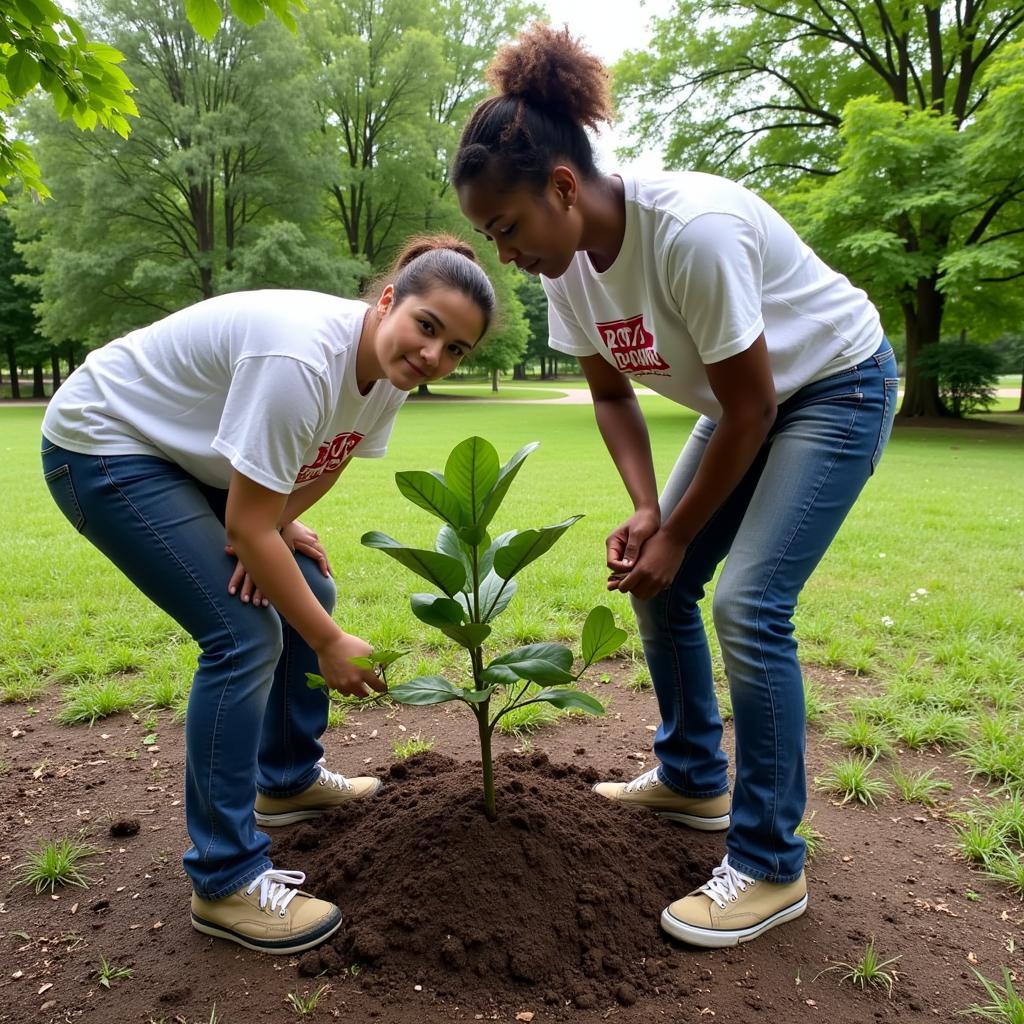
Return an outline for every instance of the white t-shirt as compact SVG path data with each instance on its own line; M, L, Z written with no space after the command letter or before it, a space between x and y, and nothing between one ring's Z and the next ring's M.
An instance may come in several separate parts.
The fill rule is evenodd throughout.
M359 394L356 377L357 348L367 304L307 290L265 290L225 294L193 305L91 352L51 399L43 423L44 436L71 451L100 455L144 454L171 460L204 484L227 489L233 468L271 491L287 494L350 458L383 456L395 417L407 394L385 380L377 380L366 395Z
M704 367L743 352L764 332L779 402L805 385L857 364L877 350L884 336L878 314L864 292L824 264L775 210L747 189L722 177L687 171L640 178L624 176L626 226L622 247L611 266L599 274L584 251L577 252L567 271L558 279L542 279L549 302L550 347L573 356L602 355L611 365L660 394L717 420L722 410L709 385Z

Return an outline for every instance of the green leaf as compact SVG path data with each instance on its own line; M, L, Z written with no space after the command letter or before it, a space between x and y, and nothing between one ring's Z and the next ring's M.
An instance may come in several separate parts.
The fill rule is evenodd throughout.
M350 664L363 669L374 669L378 667L386 668L409 652L405 651L383 650L379 652L374 651L369 655L351 657L347 659Z
M505 581L492 570L482 580L479 589L479 605L480 621L489 622L498 616L507 606L517 591L517 583L513 580ZM472 604L467 602L464 606L471 618L473 617ZM465 599L463 595L459 595L455 598L462 604Z
M554 526L519 532L494 554L494 572L504 579L510 579L530 563L548 551L561 536L583 516L576 515Z
M570 683L573 679L571 672L573 659L571 651L562 645L551 643L537 643L518 648L493 660L481 675L486 681L497 684L508 684L519 679L542 683Z
M5 71L8 83L14 97L22 96L40 82L40 71L39 64L30 54L19 50L8 59Z
M411 596L410 601L413 614L421 621L440 630L446 626L459 625L464 621L465 613L461 605L456 601L446 597L440 597L432 594L416 593Z
M144 745L151 746L157 744L158 737L156 733L152 733L145 736L142 741Z
M440 676L421 676L390 688L389 693L394 700L400 703L412 705L429 705L442 703L454 700L466 700L465 691Z
M463 698L468 702L474 704L479 704L485 702L493 693L496 687L492 685L479 690L473 689L466 689L462 690Z
M532 699L549 703L557 708L564 709L574 708L596 715L605 715L605 707L594 697L573 688L547 688L536 693Z
M485 527L490 523L526 458L539 446L539 442L533 442L524 446L514 454L500 471L493 487L486 497L483 509L478 518L478 524Z
M492 631L490 626L482 623L468 623L464 625L447 625L439 627L443 633L467 649L471 650L480 646L490 635Z
M461 562L465 568L467 582L472 579L472 565L470 553L460 541L458 536L452 527L445 525L440 530L435 541L435 547L437 551Z
M462 589L466 581L465 567L460 561L438 552L403 547L398 541L379 531L370 531L362 536L361 543L365 546L381 550L436 586L450 597Z
M309 689L326 689L326 681L321 675L314 673L306 672L306 684Z
M458 498L446 486L430 473L419 471L395 473L395 479L401 493L411 501L453 527L461 527L465 521L464 510Z
M621 647L627 638L627 633L622 629L615 626L613 613L606 606L596 606L588 615L583 628L582 637L582 655L585 666L609 656Z
M482 579L493 570L493 566L494 554L513 537L515 536L517 531L512 530L504 533L499 536L490 544L479 558L479 571Z
M201 36L208 40L212 40L220 26L223 16L221 7L213 0L185 0L185 13L189 21Z
M261 22L266 17L266 10L263 3L258 0L230 0L230 6L235 15L247 25L252 26Z
M454 448L445 465L444 476L448 485L468 512L467 525L474 524L488 494L498 479L500 465L497 453L493 446L482 438L475 436L463 441ZM480 543L478 538L471 543Z

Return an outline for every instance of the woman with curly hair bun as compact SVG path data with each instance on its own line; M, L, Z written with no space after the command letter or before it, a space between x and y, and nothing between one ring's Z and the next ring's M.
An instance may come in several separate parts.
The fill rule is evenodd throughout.
M495 294L468 245L447 235L411 239L368 302L301 290L264 290L220 295L176 312L95 350L53 396L43 421L43 475L60 512L146 596L178 622L201 647L186 716L185 818L192 845L183 862L192 884L191 923L196 930L266 953L291 956L334 935L342 921L340 908L300 890L303 872L279 870L269 859L270 838L256 826L278 827L309 819L347 802L371 797L381 785L375 776L348 778L323 766L320 739L328 722L328 697L306 685L306 673L319 672L331 689L362 696L382 687L374 673L351 662L372 649L332 619L336 590L322 542L297 519L335 485L352 457L383 457L396 416L410 389L449 374L484 335L494 311Z
M550 345L579 359L593 396L598 426L633 504L633 513L607 538L608 587L631 596L662 719L654 741L658 767L628 782L595 785L598 795L707 831L727 830L725 856L703 885L665 908L660 923L672 935L699 946L732 946L802 914L806 908L805 843L795 834L806 805L804 696L792 621L797 598L875 467L890 436L898 383L893 353L867 295L819 260L775 210L735 182L698 172L608 175L598 171L586 131L612 119L606 69L565 30L535 25L498 53L488 73L497 94L479 104L465 128L452 173L464 215L496 246L501 259L542 278L549 305ZM631 384L633 380L701 414L658 498L647 428ZM725 565L713 596L714 621L730 686L735 724L735 780L730 802L711 660L698 602L722 559Z

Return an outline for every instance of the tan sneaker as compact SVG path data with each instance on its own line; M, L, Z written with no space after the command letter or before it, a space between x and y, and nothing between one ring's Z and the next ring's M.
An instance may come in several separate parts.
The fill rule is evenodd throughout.
M337 773L331 772L321 765L319 779L301 793L288 797L277 798L258 793L255 802L255 817L258 825L271 827L282 826L317 817L324 812L350 802L374 795L382 786L381 779L374 777L357 777L349 779Z
M342 913L336 905L316 898L295 888L305 880L304 873L270 869L236 892L223 899L212 901L204 900L193 892L191 903L191 919L193 928L205 934L230 940L252 950L278 955L299 953L314 947L334 934L342 924Z
M806 881L803 873L793 882L781 884L752 879L731 868L726 855L719 867L713 869L711 881L667 907L661 915L661 927L671 935L693 945L711 948L732 946L755 938L771 928L802 915L808 905Z
M729 828L730 820L729 814L730 802L728 794L707 798L690 798L679 795L660 781L656 767L627 783L602 782L592 786L593 791L608 799L633 806L648 808L660 816L679 822L701 831L721 831Z

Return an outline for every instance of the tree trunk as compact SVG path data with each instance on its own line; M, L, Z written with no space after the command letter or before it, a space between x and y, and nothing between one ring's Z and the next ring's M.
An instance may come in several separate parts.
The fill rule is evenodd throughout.
M1018 408L1018 412L1024 413L1024 366L1022 366L1021 393Z
M526 381L526 363L517 363L513 368L513 381Z
M422 397L428 397L432 394L429 390L428 385L424 383L425 384L419 384L417 390L417 396Z
M61 383L61 371L59 354L57 346L51 346L51 353L52 390L51 394L56 392Z
M918 281L914 305L907 303L903 306L906 329L906 383L903 401L898 414L901 418L946 416L948 411L940 400L938 378L924 378L917 371L917 357L928 345L939 344L944 301L942 294L937 290L935 277Z
M491 388L492 392L498 392L498 376L499 372L497 368L492 368L491 384Z
M76 344L72 341L68 341L68 366L69 374L77 368L76 357Z
M33 366L33 388L32 397L37 399L46 398L45 389L43 367L42 359L38 359Z
M547 366L547 360L545 356L540 356L540 379L544 380L548 379Z
M7 342L7 356L11 386L11 395L12 399L18 399L21 397L20 392L20 384L14 344L13 340Z

